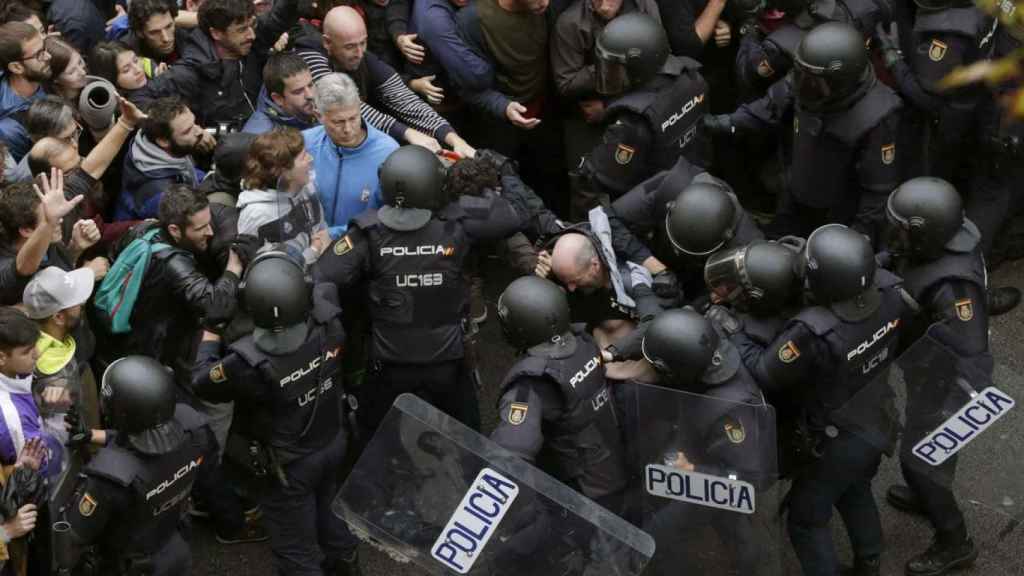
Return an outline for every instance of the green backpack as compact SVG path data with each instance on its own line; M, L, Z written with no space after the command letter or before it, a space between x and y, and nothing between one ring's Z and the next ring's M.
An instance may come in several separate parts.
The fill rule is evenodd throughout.
M96 291L94 305L97 319L103 324L111 334L124 334L131 331L130 319L149 262L152 254L172 247L164 243L154 243L153 239L160 229L155 227L142 236L131 241L118 256Z

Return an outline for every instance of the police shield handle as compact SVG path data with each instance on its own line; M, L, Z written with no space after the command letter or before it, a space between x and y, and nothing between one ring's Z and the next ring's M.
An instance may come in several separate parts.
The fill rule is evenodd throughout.
M957 453L1001 418L1015 406L1015 400L991 385L979 393L972 393L971 400L940 426L916 444L912 450L915 456L932 466L938 466Z
M497 528L505 514L511 507L519 492L519 485L491 468L484 468L479 473L432 547L431 551L432 557L446 567L460 574L468 573Z

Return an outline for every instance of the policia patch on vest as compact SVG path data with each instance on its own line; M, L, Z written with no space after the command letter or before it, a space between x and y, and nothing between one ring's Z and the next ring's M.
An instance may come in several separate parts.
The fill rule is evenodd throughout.
M800 353L793 341L788 341L778 350L778 357L781 362L786 363L793 363L800 355Z
M730 417L726 417L724 425L724 429L726 436L731 443L736 444L740 444L745 440L746 434L741 422Z
M226 374L222 363L218 363L212 367L209 372L209 377L212 383L224 383L227 379Z
M85 492L80 501L78 507L79 512L82 517L89 517L94 514L98 506L98 504L94 498L87 492Z
M935 62L940 62L944 57L948 49L948 45L936 39L933 39L928 51L928 55L931 60Z
M957 316L962 322L968 322L972 320L974 316L972 299L966 298L967 299L962 299L955 302L955 308Z
M891 144L883 145L881 148L881 155L882 163L886 165L890 165L894 162L896 153L896 147L895 142Z
M333 250L336 255L341 256L349 252L353 247L352 242L348 235L345 235L335 243Z
M615 152L615 159L618 164L623 165L628 165L633 159L635 152L634 148L623 144L619 144Z
M507 421L512 425L517 426L522 424L525 420L528 410L528 404L523 403L513 402L510 406Z

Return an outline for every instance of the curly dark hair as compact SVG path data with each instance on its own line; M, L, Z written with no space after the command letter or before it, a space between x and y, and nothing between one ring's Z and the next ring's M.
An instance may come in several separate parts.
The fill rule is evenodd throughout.
M500 183L498 170L491 161L480 158L463 158L452 165L448 172L447 186L451 197L456 198L463 195L479 196L484 189L496 189Z
M33 229L38 225L38 219L37 212L39 204L39 199L31 182L19 182L4 186L0 193L0 241L7 246L13 246L20 237L20 230L24 228Z
M183 230L187 227L192 216L210 206L206 195L201 191L185 184L173 184L162 194L158 209L158 218L164 230L167 231L170 225L175 225Z
M304 141L300 132L294 128L286 127L278 127L270 131L257 136L250 146L245 166L245 187L252 189L276 188L278 176L292 167L296 159L304 149Z
M172 0L132 0L129 5L128 12L129 27L137 36L142 37L145 29L146 24L151 17L166 13L170 13L172 19L177 17L178 13L177 3Z
M199 29L208 33L211 28L219 30L227 30L230 25L236 22L244 21L251 17L255 16L255 6L251 0L205 0L198 12L198 21Z
M155 142L159 137L171 141L173 132L171 122L178 116L184 113L188 108L183 99L178 96L170 96L153 100L146 109L147 119L143 121L142 131L145 136Z

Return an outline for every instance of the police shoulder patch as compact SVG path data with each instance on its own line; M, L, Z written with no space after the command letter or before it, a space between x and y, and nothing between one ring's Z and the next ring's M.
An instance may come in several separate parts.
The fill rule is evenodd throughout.
M928 53L930 59L935 62L940 62L944 57L948 49L948 45L937 39L933 39L929 48Z
M227 380L226 373L222 362L212 366L209 372L209 377L212 383L221 383Z
M961 321L968 322L972 320L974 316L972 299L966 298L967 299L962 299L955 302L955 309L957 316Z
M727 438L731 443L738 444L742 443L745 439L746 436L745 431L741 422L731 417L725 417L724 430Z
M349 252L354 247L350 238L347 234L344 236L335 243L333 250L336 255L340 256L345 254Z
M635 152L635 148L623 144L619 144L615 152L615 159L618 164L623 165L629 164L633 159Z
M84 517L89 517L93 515L99 505L94 498L86 491L81 498L78 507L80 515Z
M781 362L786 363L793 363L800 355L799 350L793 341L789 340L778 350L778 357Z
M513 402L510 407L508 415L508 421L511 425L518 426L524 422L529 408L528 404L524 403Z
M881 147L881 157L883 164L888 165L892 164L894 162L896 153L896 146L894 142L890 144L886 144Z

